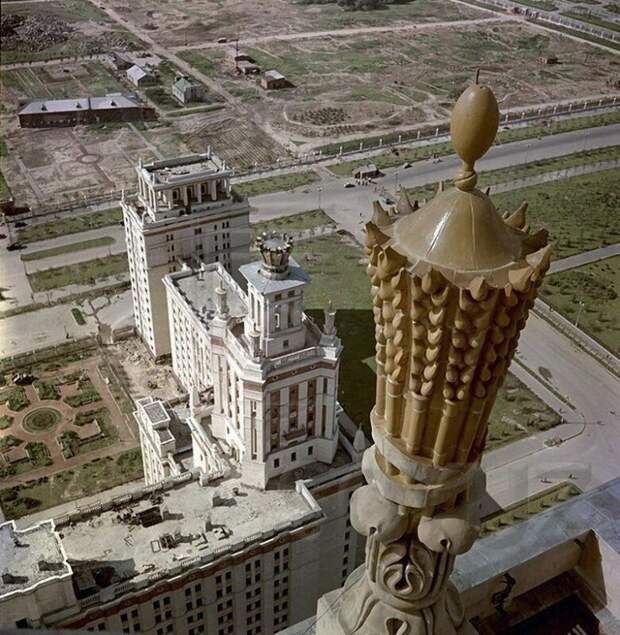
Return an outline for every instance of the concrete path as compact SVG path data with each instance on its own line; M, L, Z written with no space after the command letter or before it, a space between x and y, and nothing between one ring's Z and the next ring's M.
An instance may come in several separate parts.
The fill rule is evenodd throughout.
M620 243L615 244L574 255L560 260L553 261L550 266L549 273L551 274L556 273L615 256L620 255Z
M391 194L400 186L411 188L452 178L460 164L459 158L452 154L438 162L431 160L416 162L410 169L396 168L384 169L385 176L376 179L376 185L345 189L344 185L349 179L334 176L331 180L327 179L290 191L262 195L250 198L253 209L251 220L256 222L321 207L333 220L360 240L363 224L371 217L373 201L378 198L383 189ZM493 147L477 165L479 173L516 165L601 147L606 147L620 144L620 123L609 126L560 134L536 139L531 139Z

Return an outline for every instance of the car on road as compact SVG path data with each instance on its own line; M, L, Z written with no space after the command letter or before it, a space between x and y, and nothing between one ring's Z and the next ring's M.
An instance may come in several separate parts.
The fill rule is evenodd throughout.
M220 37L217 39L217 43L225 43L227 42L227 38L225 37Z
M346 182L344 185L344 188L353 188L355 187L355 183L350 182Z
M27 226L27 223L23 221L18 221L14 224L16 228L22 228Z
M0 239L5 239L7 236L4 234L0 234Z
M25 245L24 245L20 243L12 243L7 246L7 250L10 251L20 250L25 248Z
M407 162L402 165L402 169L408 169L412 167L412 164L408 162Z
M395 200L392 198L388 196L389 197L384 197L384 203L387 205L393 205L395 204Z

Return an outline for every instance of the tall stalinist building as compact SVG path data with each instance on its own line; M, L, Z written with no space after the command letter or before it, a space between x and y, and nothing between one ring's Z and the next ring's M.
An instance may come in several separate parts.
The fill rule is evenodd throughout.
M158 161L147 164L140 161L136 169L138 180L137 194L122 200L136 329L153 356L158 358L170 353L168 318L165 292L161 281L165 275L180 268L183 262L200 263L220 262L226 270L235 273L240 265L248 261L250 239L248 202L231 189L230 180L232 172L225 163L209 150L206 154L194 155Z

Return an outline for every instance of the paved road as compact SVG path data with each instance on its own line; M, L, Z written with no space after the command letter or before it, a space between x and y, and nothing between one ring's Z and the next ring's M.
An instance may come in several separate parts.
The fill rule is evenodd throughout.
M391 192L401 185L409 188L452 178L460 162L456 155L443 158L439 163L429 160L415 163L413 167L408 169L398 168L386 169L384 177L377 179L377 185L344 189L345 179L336 177L288 192L280 192L253 197L251 201L254 211L252 215L253 222L322 207L336 222L360 239L362 223L369 219L372 211L372 201L378 197L378 190L385 188ZM586 150L620 144L620 123L605 127L564 133L532 140L525 140L493 147L483 159L477 163L478 172L482 172Z
M552 262L548 273L556 273L615 256L620 255L620 243L611 245L578 254L559 260Z
M457 27L506 21L513 21L519 19L512 15L495 15L483 18L433 22L402 25L349 28L343 28L334 30L312 31L306 31L282 34L275 34L241 39L237 40L240 46L249 46L270 41L287 41L330 38L335 37L348 37L358 35L367 35L415 30L415 31L430 30L434 28ZM197 49L220 48L224 49L231 46L231 43L205 42L207 43L191 44L169 48L176 52Z
M531 313L528 323L520 339L517 355L519 361L573 405L579 421L585 424L583 432L557 447L545 447L541 442L539 451L521 457L519 443L509 445L508 460L511 450L516 460L496 467L488 472L488 490L492 497L503 506L550 486L539 479L566 480L571 473L576 476L576 483L582 490L590 489L620 475L620 380L541 318ZM552 438L555 432L551 429L547 436Z

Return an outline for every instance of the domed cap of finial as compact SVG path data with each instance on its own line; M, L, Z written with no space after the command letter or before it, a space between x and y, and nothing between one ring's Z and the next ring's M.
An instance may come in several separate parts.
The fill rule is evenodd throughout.
M476 83L467 88L461 95L456 103L452 114L450 130L453 146L463 162L462 170L456 175L455 182L456 187L463 191L472 191L477 183L477 176L474 168L475 164L490 148L496 136L499 124L499 108L495 96L489 88Z
M533 265L524 259L534 257L534 253L540 251L540 263L547 262L549 253L546 236L539 232L530 235L522 214L513 214L504 220L498 213L489 196L475 187L477 176L474 170L475 162L486 152L493 142L498 126L499 114L496 100L491 91L476 84L466 90L456 104L452 120L453 144L463 160L463 169L456 179L456 187L442 190L429 202L412 214L389 216L378 206L372 221L367 226L367 247L391 251L407 261L409 269L422 276L432 268L440 272L455 284L466 286L481 275L491 286L508 284L510 275L514 278L514 271L529 271Z

